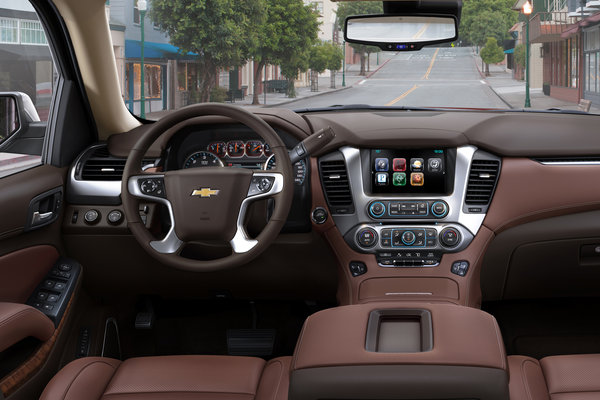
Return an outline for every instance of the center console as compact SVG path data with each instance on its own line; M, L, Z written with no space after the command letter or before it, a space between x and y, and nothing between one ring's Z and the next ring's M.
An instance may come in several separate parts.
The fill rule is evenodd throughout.
M320 158L319 163L324 193L335 224L349 246L359 253L375 254L379 267L392 268L437 267L444 254L460 252L467 248L480 228L487 211L497 180L500 168L500 159L490 154L477 150L473 145L456 148L391 149L387 148L362 149L343 147L339 151Z
M349 399L459 399L508 400L508 380L506 356L498 326L494 318L485 312L473 308L444 304L373 303L332 308L312 315L306 321L292 361L289 396L290 400Z

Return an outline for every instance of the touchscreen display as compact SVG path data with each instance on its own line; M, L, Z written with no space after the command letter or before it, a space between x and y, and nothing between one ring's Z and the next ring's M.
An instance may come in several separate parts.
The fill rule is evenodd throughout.
M448 189L446 176L448 159L446 150L428 150L410 149L404 150L386 149L371 150L371 188L372 193L404 194L408 193L429 194L446 194Z

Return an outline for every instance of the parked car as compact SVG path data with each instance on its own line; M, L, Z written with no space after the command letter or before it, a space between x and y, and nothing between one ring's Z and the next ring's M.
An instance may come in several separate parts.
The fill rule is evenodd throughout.
M600 397L600 300L600 154L599 115L580 111L509 109L476 69L480 63L473 48L451 46L458 40L462 1L383 2L382 13L346 18L343 33L346 43L377 46L385 54L369 76L357 78L350 86L275 107L253 107L216 103L199 103L145 119L131 113L122 94L121 69L111 36L125 28L109 18L107 7L121 6L118 0L18 0L0 3L2 85L28 76L37 92L34 107L47 107L47 118L30 118L26 94L15 84L0 94L0 172L6 159L22 158L0 178L0 398L57 400L142 399L373 399L466 399L497 400L591 399ZM173 13L202 16L226 1L190 1L184 10L173 1ZM224 20L218 28L225 47L234 24ZM135 4L138 22L144 23L146 1ZM147 30L165 29L158 20L148 19ZM180 52L201 62L205 52ZM236 13L238 25L255 22ZM159 86L159 67L150 81ZM47 81L52 77L50 102Z

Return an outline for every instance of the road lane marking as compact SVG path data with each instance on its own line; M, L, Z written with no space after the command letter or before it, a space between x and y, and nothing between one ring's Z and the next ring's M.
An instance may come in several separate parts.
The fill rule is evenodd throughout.
M487 83L483 80L481 80L479 81L483 84L485 84Z
M439 52L440 48L437 48L432 58L431 62L427 71L425 75L424 75L422 79L424 80L428 80L433 67L436 60L436 58Z
M365 83L366 81L367 80L363 80L359 82L358 85L361 85Z
M411 38L413 39L418 39L425 33L428 28L430 24L431 23L425 23L422 28Z
M384 105L387 106L391 106L403 99L407 97L407 96L418 88L418 85L415 84L412 88L407 91L395 99Z

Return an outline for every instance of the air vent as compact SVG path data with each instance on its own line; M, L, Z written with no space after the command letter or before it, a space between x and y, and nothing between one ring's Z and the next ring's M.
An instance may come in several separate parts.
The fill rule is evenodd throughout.
M321 178L327 202L332 213L337 214L350 214L354 213L354 208L347 170L344 160L320 161L320 170Z
M496 160L490 160L476 159L472 161L468 184L465 203L468 205L479 206L488 206L490 202L495 188L499 173L500 162Z
M88 158L84 158L80 176L81 180L96 181L120 181L122 177L126 161L126 159L113 157L109 153L106 147L102 146L95 149L93 153Z

